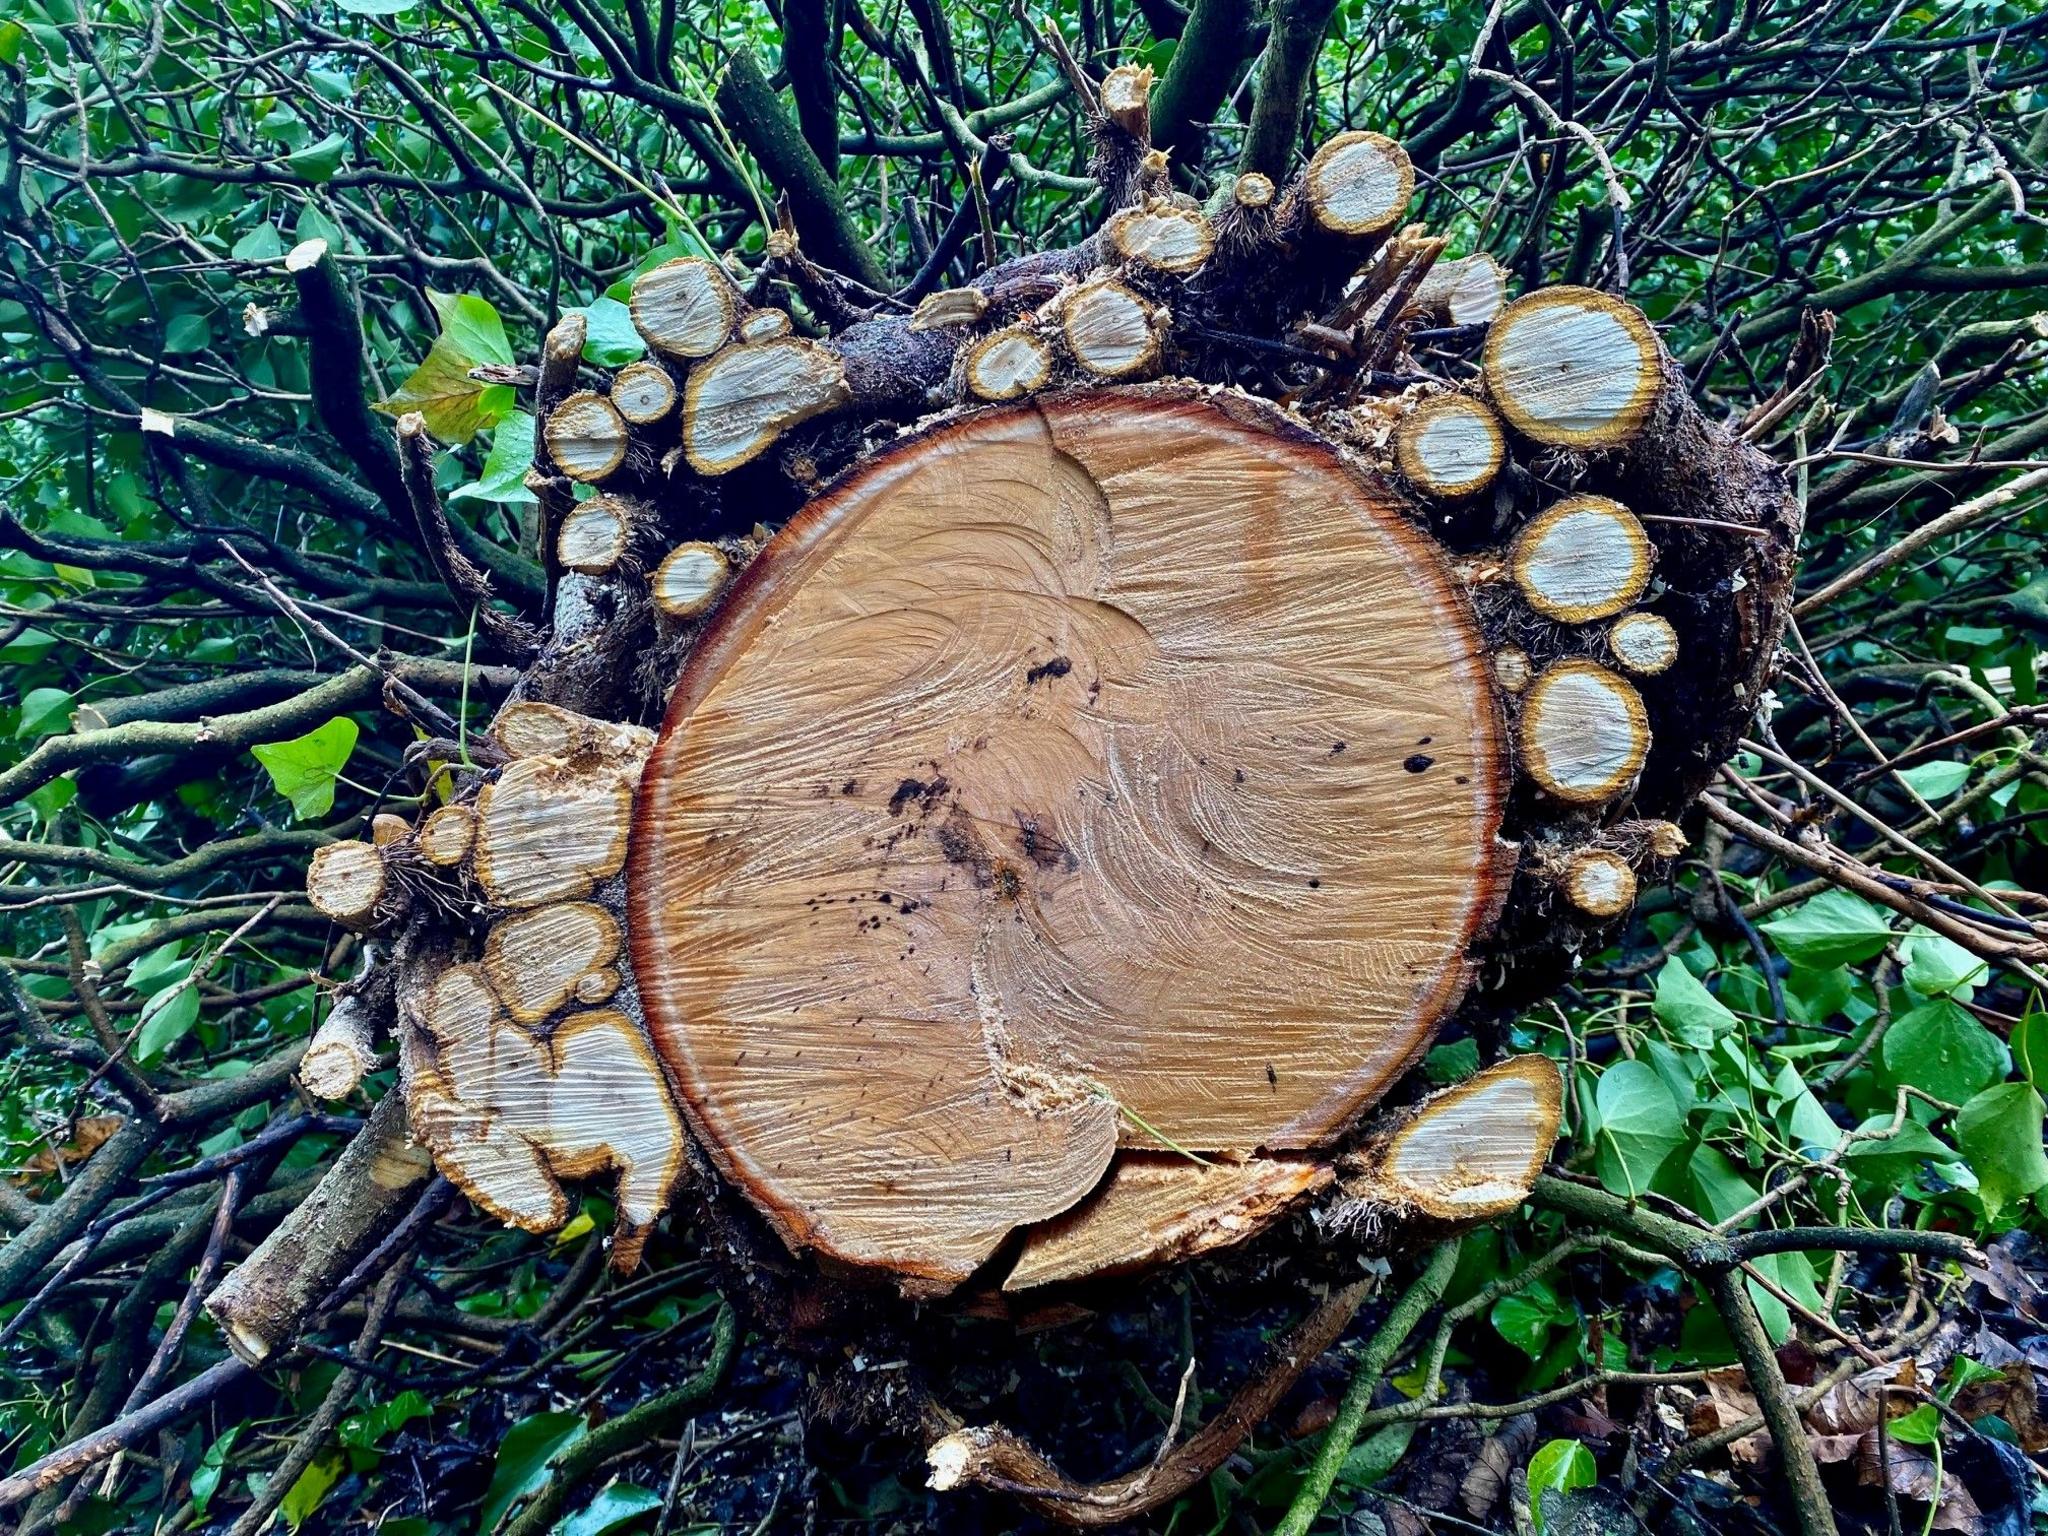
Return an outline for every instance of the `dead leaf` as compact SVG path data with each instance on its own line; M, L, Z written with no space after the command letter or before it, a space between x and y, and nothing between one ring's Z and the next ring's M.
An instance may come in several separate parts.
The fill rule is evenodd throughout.
M2044 1425L2039 1412L2036 1378L2030 1365L2020 1360L2003 1365L1999 1379L1975 1381L1959 1390L1951 1405L1965 1418L1973 1422L1989 1415L1996 1415L2009 1425L2024 1450L2031 1453L2048 1447L2048 1425Z
M1487 1438L1480 1447L1474 1464L1467 1472L1460 1487L1459 1498L1467 1514L1474 1519L1483 1518L1497 1507L1507 1491L1511 1474L1532 1448L1536 1437L1537 1425L1534 1415L1525 1413L1508 1419L1496 1434Z
M1760 1406L1749 1388L1746 1373L1739 1367L1723 1367L1707 1372L1704 1384L1706 1392L1693 1403L1688 1426L1695 1438L1714 1434L1758 1415ZM1739 1465L1758 1465L1768 1456L1772 1443L1768 1432L1758 1431L1733 1441L1727 1449L1731 1459Z
M1862 1437L1858 1452L1858 1480L1866 1486L1889 1486L1898 1496L1934 1506L1932 1529L1955 1531L1975 1536L1985 1530L1987 1522L1970 1492L1953 1470L1938 1470L1933 1456L1918 1446L1887 1437L1881 1464L1878 1432L1873 1428Z
M53 1149L46 1147L26 1160L9 1176L14 1183L26 1185L57 1172L60 1164L67 1167L83 1162L124 1124L123 1117L110 1115L84 1118L75 1122L72 1138Z

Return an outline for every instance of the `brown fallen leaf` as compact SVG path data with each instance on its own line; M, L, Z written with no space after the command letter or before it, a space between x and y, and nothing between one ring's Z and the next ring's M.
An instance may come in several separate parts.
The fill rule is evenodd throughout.
M2004 1365L1998 1378L1972 1382L1957 1393L1951 1405L1965 1418L1973 1422L1993 1414L2008 1424L2024 1450L2032 1453L2048 1448L2048 1427L2039 1414L2036 1377L2031 1366L2021 1359Z
M1480 1446L1474 1465L1467 1472L1460 1488L1459 1497L1467 1516L1480 1520L1496 1508L1507 1491L1511 1474L1533 1448L1537 1432L1537 1421L1532 1413L1514 1415Z
M1880 1456L1879 1435L1874 1428L1862 1436L1857 1455L1859 1482L1871 1487L1889 1486L1898 1496L1934 1506L1931 1528L1976 1536L1987 1528L1985 1517L1961 1479L1953 1471L1937 1469L1934 1457L1922 1447L1887 1437Z
M1695 1437L1712 1435L1758 1415L1759 1407L1742 1368L1731 1366L1708 1371L1703 1384L1706 1390L1693 1404L1687 1427ZM1739 1465L1759 1465L1769 1454L1773 1442L1767 1432L1759 1431L1733 1441L1727 1449L1732 1461Z
M119 1129L125 1121L120 1115L86 1117L75 1122L72 1138L53 1149L45 1148L26 1160L8 1175L12 1182L22 1185L31 1184L58 1171L60 1163L67 1168L83 1162Z

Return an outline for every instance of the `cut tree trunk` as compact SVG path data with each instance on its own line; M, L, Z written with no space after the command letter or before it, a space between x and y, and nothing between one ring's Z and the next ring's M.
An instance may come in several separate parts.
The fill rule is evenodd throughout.
M1675 824L1754 720L1784 625L1800 519L1776 467L1701 413L1647 318L1613 294L1554 287L1507 302L1502 267L1406 223L1416 178L1400 146L1367 132L1334 138L1290 182L1249 170L1204 210L1177 195L1147 136L1149 71L1130 67L1086 92L1105 223L1073 248L1020 255L910 309L821 269L779 228L754 274L691 258L640 275L629 307L650 354L608 377L578 369L579 325L550 333L535 402L551 625L500 715L420 823L320 850L308 877L315 906L376 940L410 1129L448 1179L504 1221L547 1232L572 1211L568 1181L612 1178L623 1266L685 1189L768 1323L815 1317L827 1278L873 1320L890 1290L992 1310L1161 1266L1308 1246L1344 1265L1514 1209L1547 1157L1563 1105L1556 1067L1510 1058L1433 1095L1408 1070L1446 1028L1483 1040L1600 947L1686 844ZM1307 1360L1257 1383L1152 1475L1075 1486L1019 1441L927 1406L935 1478L1029 1484L1044 1511L1081 1524L1131 1518L1214 1470ZM256 1254L230 1284L266 1301L260 1353L355 1259L308 1253L299 1237ZM348 1091L375 1044L352 1014L322 1032L308 1085ZM444 527L425 471L407 480L425 528ZM1302 1325L1319 1351L1357 1296Z

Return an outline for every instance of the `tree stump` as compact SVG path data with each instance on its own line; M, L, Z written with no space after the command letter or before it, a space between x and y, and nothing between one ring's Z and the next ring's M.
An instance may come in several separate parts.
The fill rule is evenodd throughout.
M619 1192L615 1260L626 1267L687 1184L747 1274L824 1278L874 1297L1035 1294L1273 1241L1383 1250L1514 1209L1549 1152L1562 1105L1556 1066L1511 1058L1432 1096L1408 1072L1446 1027L1492 1044L1494 1021L1560 982L1685 848L1676 822L1754 717L1785 620L1799 516L1774 466L1698 410L1649 321L1615 295L1555 287L1505 303L1501 267L1403 224L1415 179L1401 148L1374 134L1340 135L1286 187L1248 175L1203 212L1176 198L1145 138L1147 72L1123 70L1093 120L1109 207L1096 236L982 271L967 288L870 308L776 231L758 284L692 258L641 275L630 308L650 352L614 376L577 376L578 318L548 338L533 475L555 570L550 629L490 732L419 827L320 851L308 887L316 906L373 938L388 972L410 1126L447 1177L504 1221L546 1232L567 1216L564 1182L607 1174ZM953 1481L1043 1461L934 1407L923 1420ZM1123 1519L1206 1473L1188 1458L1114 1492L1044 1491L1041 1508ZM1271 1377L1197 1439L1220 1460L1285 1388ZM320 1081L339 1085L374 1047L355 1013L321 1042ZM798 314L748 306L774 279L804 298Z

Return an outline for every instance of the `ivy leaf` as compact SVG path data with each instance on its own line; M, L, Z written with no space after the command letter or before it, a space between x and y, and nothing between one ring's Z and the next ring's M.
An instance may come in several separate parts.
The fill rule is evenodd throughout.
M499 423L478 479L466 483L449 492L450 499L466 498L498 503L522 504L534 500L525 483L525 475L532 466L535 446L535 420L529 413L515 410Z
M1710 1048L1716 1035L1735 1028L1738 1021L1733 1013L1712 994L1681 961L1674 958L1663 964L1658 976L1653 1004L1653 1013L1682 1044L1698 1049Z
M1529 1462L1527 1476L1533 1525L1540 1534L1546 1525L1542 1511L1544 1491L1562 1492L1593 1486L1597 1481L1597 1466L1590 1451L1579 1441L1555 1438L1539 1448Z
M191 1478L189 1491L196 1515L203 1517L225 1471L228 1456L243 1426L234 1425L209 1444Z
M2048 1153L2044 1153L2042 1141L2044 1106L2041 1097L2026 1083L2002 1083L1981 1091L1964 1104L1954 1120L1957 1143L1977 1176L1987 1218L1994 1221L2006 1207L2025 1199L2048 1185Z
M1489 1320L1499 1335L1534 1361L1541 1357L1555 1328L1576 1326L1578 1320L1576 1310L1561 1298L1547 1280L1540 1280L1500 1298L1489 1312Z
M568 1518L560 1527L560 1536L607 1536L644 1514L662 1506L663 1498L651 1490L631 1483L619 1482L604 1489L585 1508Z
M317 820L332 809L336 780L352 754L360 732L354 720L339 715L305 735L286 741L255 745L250 752L267 771L276 789L291 802L296 820Z
M566 312L584 314L587 326L586 340L582 355L585 360L602 367L619 367L643 357L647 350L646 343L632 323L630 311L627 305L608 295L603 295L586 308Z
M235 260L250 261L266 261L278 259L284 254L283 241L275 226L266 218L238 238L231 249L231 255Z
M1988 974L1988 964L1951 940L1924 928L1916 928L1905 942L1903 977L1910 988L1924 996L1936 997L1959 996L1959 1000L1967 1001L1972 987Z
M2006 1046L1970 1013L1951 999L1939 998L1919 1006L1897 1019L1885 1035L1880 1049L1885 1069L1892 1082L1912 1085L1948 1103L1960 1104L2005 1075L2011 1063Z
M478 1536L491 1536L516 1503L545 1483L551 1458L586 1435L584 1416L570 1411L552 1410L533 1414L513 1425L500 1440L490 1484L479 1515Z
M483 363L510 365L515 361L498 312L488 300L473 294L452 295L429 289L427 295L441 324L442 333L469 361L470 366Z
M1880 953L1893 936L1886 911L1847 891L1830 890L1782 914L1767 919L1760 925L1781 952L1795 964L1816 969L1861 963Z
M1386 1477L1401 1461L1414 1437L1417 1425L1413 1419L1387 1424L1352 1448L1341 1463L1337 1476L1339 1484L1352 1489L1371 1487Z
M348 1464L343 1452L336 1448L324 1452L306 1467L286 1494L279 1508L281 1515L293 1531L297 1531L315 1512L328 1493L346 1472Z
M512 411L516 395L509 386L485 384L470 377L470 369L486 363L508 365L514 360L499 315L491 303L475 295L448 295L428 290L443 329L419 367L386 399L376 402L375 409L395 417L417 410L436 439L453 444L466 443L482 429L496 425Z
M1644 1061L1626 1060L1615 1063L1600 1077L1594 1100L1599 1123L1596 1162L1600 1180L1614 1193L1630 1197L1647 1191L1664 1160L1685 1141L1685 1115L1658 1073Z

